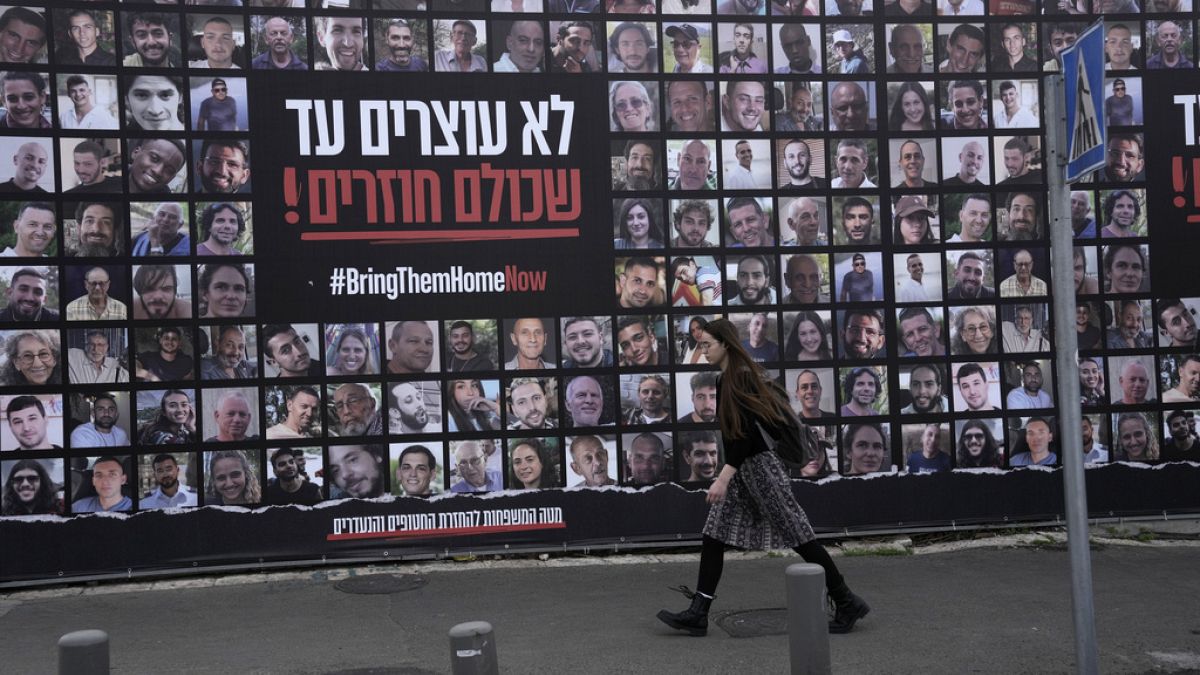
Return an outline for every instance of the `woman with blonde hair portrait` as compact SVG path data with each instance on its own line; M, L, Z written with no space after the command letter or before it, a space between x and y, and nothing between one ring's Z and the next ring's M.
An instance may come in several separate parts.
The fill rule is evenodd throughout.
M1122 413L1117 418L1115 423L1116 431L1113 441L1113 461L1120 461L1157 462L1160 456L1160 450L1157 436L1151 423L1143 413Z
M234 450L225 450L208 453L208 473L206 477L207 487L205 505L250 505L260 503L262 494L257 471L248 460L244 451Z
M349 324L333 327L327 337L330 347L327 356L327 375L335 376L354 375L373 375L379 373L376 341L361 326Z

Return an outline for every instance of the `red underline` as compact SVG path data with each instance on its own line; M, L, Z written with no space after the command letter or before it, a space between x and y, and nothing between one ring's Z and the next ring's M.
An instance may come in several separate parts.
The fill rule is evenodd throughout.
M332 534L327 535L327 541L335 541L384 538L393 539L409 539L495 533L557 529L562 529L566 527L564 522L521 525L509 525L417 530L362 533Z
M359 241L364 240L381 243L436 243L474 241L572 238L581 236L579 228L551 228L543 229L467 230L435 230L377 231L373 230L324 232L306 232L301 234L301 239L307 241Z

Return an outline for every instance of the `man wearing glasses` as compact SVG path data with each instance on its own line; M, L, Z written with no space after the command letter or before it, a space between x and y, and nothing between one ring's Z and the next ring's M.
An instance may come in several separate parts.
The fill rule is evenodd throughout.
M1105 105L1106 123L1111 126L1130 126L1134 124L1134 103L1132 97L1127 95L1126 82L1122 79L1118 78L1113 81L1113 94L1105 99Z
M228 86L225 80L216 77L211 84L211 90L212 96L202 101L195 128L199 131L239 131L237 122L238 108L236 100L228 95Z
M207 140L203 142L198 163L197 174L201 190L210 193L234 194L247 191L246 184L250 177L250 166L248 142L244 140L222 139L224 140Z
M101 267L93 267L84 274L84 284L87 291L85 295L70 302L66 307L67 321L125 320L128 315L127 306L122 302L108 295L111 281L108 271Z
M843 320L843 356L852 359L869 359L886 356L886 337L883 327L882 315L876 310L862 309L848 311Z
M498 471L487 468L485 452L477 441L464 441L459 444L454 454L457 470L460 480L451 486L451 492L462 493L495 491L503 489L502 478Z
M348 383L337 387L332 396L332 405L338 421L332 425L331 433L338 436L383 435L382 416L377 409L377 403L366 386L356 383Z

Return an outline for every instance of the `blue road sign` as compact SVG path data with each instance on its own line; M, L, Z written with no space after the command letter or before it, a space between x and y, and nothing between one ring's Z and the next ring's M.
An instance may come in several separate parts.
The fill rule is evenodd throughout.
M1062 53L1062 68L1064 76L1066 123L1067 156L1066 183L1076 182L1087 173L1105 165L1106 127L1104 116L1104 35L1102 22L1097 21L1083 33L1073 45Z

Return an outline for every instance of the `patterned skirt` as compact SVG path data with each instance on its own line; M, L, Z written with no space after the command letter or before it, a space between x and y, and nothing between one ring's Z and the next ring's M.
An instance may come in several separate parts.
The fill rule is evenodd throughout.
M815 540L815 534L804 511L795 499L787 469L774 451L766 451L754 455L745 461L730 484L725 498L711 507L702 533L739 549L758 550L796 547Z

